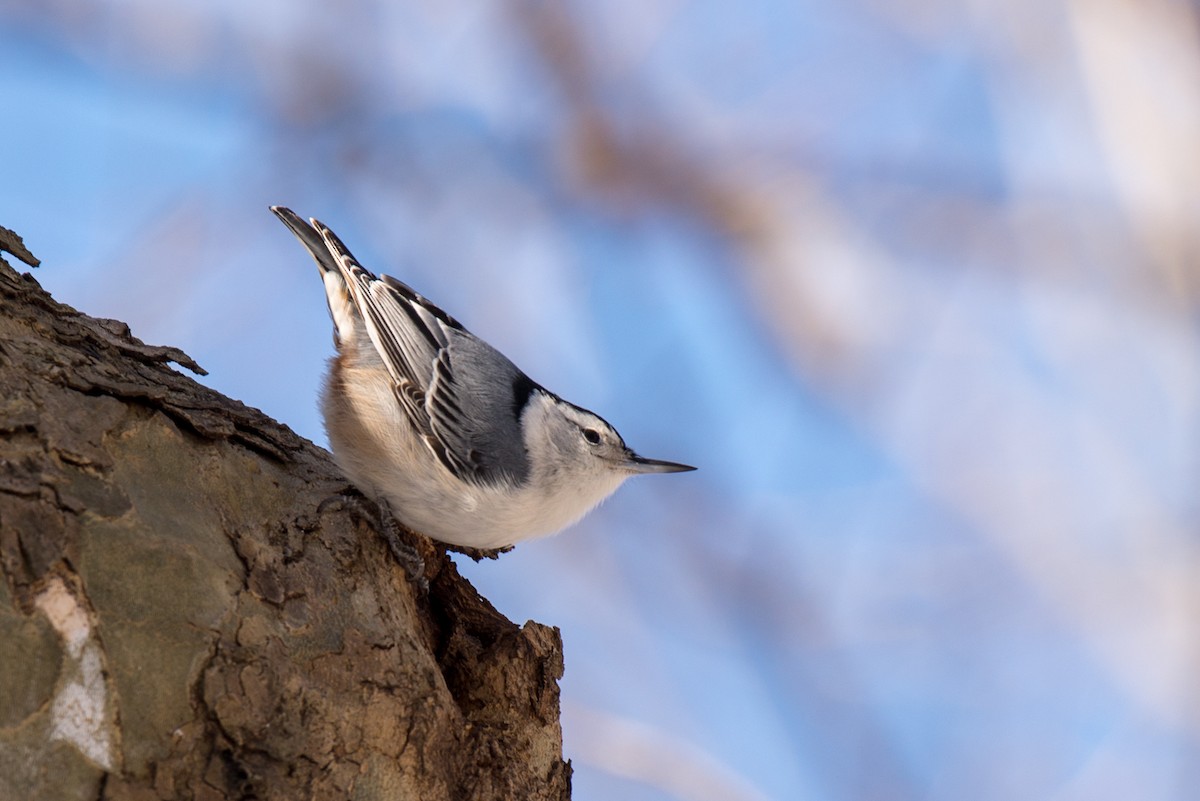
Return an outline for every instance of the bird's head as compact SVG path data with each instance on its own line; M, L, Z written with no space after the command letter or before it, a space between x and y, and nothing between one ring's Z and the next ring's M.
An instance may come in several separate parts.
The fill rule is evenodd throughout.
M618 432L606 421L594 413L563 400L547 392L537 392L523 421L527 443L532 461L548 472L562 473L581 480L589 478L612 481L613 489L629 476L641 474L682 472L696 469L691 466L639 456L627 446Z

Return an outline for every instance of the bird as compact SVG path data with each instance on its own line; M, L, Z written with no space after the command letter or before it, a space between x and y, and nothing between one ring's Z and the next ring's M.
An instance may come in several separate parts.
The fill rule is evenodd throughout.
M615 428L598 415L568 401L533 380L512 361L402 281L366 270L331 229L312 217L306 222L288 208L273 205L270 210L293 232L318 264L333 325L336 354L331 360L321 399L322 416L335 462L352 484L405 527L449 546L495 552L522 541L550 535L574 524L633 475L694 471L691 465L641 457L628 447Z

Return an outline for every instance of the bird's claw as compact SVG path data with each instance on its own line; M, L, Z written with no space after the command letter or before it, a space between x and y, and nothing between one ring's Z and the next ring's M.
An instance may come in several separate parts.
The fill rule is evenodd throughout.
M465 555L474 561L479 562L485 559L493 560L498 559L499 555L513 550L514 546L510 545L504 546L500 548L490 549L472 548L472 547L444 544L447 550Z
M319 514L331 507L343 507L356 521L363 522L382 535L392 556L403 569L410 580L424 593L428 593L429 585L426 575L426 563L419 550L413 543L404 541L418 535L397 522L385 502L373 502L355 491L335 494L322 501L317 508Z

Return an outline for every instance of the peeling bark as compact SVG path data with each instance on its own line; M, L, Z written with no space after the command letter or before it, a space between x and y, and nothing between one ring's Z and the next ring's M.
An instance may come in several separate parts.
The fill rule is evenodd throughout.
M519 628L495 611L458 573L443 549L419 537L429 591L409 580L369 522L352 515L354 503L328 503L350 492L326 453L256 410L219 395L167 366L167 361L200 369L177 349L148 346L133 338L123 323L92 319L52 300L29 275L19 275L0 258L0 575L0 799L567 799L571 768L562 758L558 681L564 669L559 631L531 621ZM9 231L0 228L0 249L36 262Z

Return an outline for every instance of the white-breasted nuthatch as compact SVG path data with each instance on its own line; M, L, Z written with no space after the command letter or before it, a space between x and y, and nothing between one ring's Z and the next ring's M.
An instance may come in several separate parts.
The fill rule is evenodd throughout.
M597 415L568 402L536 383L501 353L466 330L460 323L405 284L386 275L378 277L361 266L331 230L313 218L308 224L288 208L271 209L302 242L320 266L338 349L325 383L321 408L334 457L342 471L364 494L385 504L406 527L442 542L467 548L492 549L554 533L578 520L632 475L694 470L691 466L640 457L630 450L613 427Z

